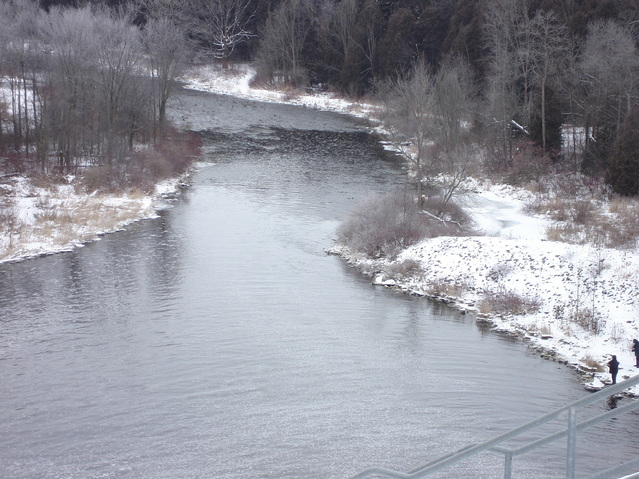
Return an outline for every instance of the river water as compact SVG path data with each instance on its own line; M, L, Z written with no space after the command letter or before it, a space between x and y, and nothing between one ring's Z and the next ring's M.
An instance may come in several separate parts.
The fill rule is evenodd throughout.
M325 251L339 222L367 195L403 186L406 176L399 163L386 155L363 125L341 115L184 91L172 114L205 137L205 161L180 199L169 205L157 219L144 221L74 251L0 266L0 478L232 478L346 478L372 465L408 470L450 451L489 438L586 394L570 369L531 354L523 344L479 326L472 318L428 301L376 287ZM609 422L578 441L580 473L612 465L639 452L637 415ZM561 476L564 442L515 460L515 478L548 478ZM488 455L435 477L500 478L501 458ZM598 413L612 405L604 403L593 410Z

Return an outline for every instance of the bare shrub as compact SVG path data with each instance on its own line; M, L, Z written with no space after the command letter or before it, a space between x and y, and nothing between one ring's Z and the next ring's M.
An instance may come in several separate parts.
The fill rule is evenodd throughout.
M633 248L637 244L637 240L639 237L639 223L631 221L617 223L618 226L613 228L609 227L607 231L606 242L606 246L613 248Z
M39 222L55 222L58 217L58 212L55 210L50 208L46 208L39 211L34 214L35 219Z
M124 158L110 166L100 166L88 168L82 176L81 185L87 192L120 192L135 189L149 193L157 182L169 178L181 175L191 166L195 158L200 157L201 139L195 134L179 132L173 129L167 128L166 137L157 143L154 148L147 149L132 153L131 158Z
M461 214L455 213L459 221L452 221L440 218L433 213L425 213L419 209L412 196L402 192L380 196L374 196L366 199L356 207L355 211L337 228L337 241L371 258L389 257L393 258L402 250L416 243L425 238L443 235L457 235L469 232L461 224L462 218ZM454 209L451 205L450 217Z
M417 206L411 198L401 194L394 194L381 197L370 197L363 201L342 225L337 228L337 241L372 258L386 257L393 257L403 249L428 236L428 221L425 216L420 214Z
M569 201L557 197L553 197L548 199L545 203L545 213L549 215L553 220L561 222L569 220L571 215L571 205Z
M298 100L301 96L303 92L299 87L295 86L288 85L281 89L284 95L284 101L293 101ZM302 81L302 83L295 83L295 85L299 85L303 86L307 84L306 82Z
M432 280L427 283L426 290L429 295L436 296L462 297L464 293L468 290L468 285L463 283L453 282L449 280L440 279L438 280Z
M503 261L494 265L490 270L487 275L488 278L493 281L498 282L502 280L506 277L512 272L513 268L512 264Z
M639 237L639 202L636 198L618 197L613 197L609 204L609 210L613 215L615 221L607 227L607 240L606 245L610 247L615 247L622 248L635 246Z
M84 172L81 179L80 184L87 192L93 192L102 190L112 183L112 170L105 166L96 166L86 169Z
M544 152L530 140L524 140L515 144L513 148L514 153L512 158L510 167L505 179L507 183L514 185L521 185L532 181L533 182L539 183L542 177L548 172L552 162L550 158L542 153Z
M34 188L38 188L50 190L57 184L59 184L61 176L56 174L47 175L40 172L35 172L31 171L28 174L30 184Z
M527 214L532 214L545 213L546 210L544 209L546 197L539 192L535 192L538 194L533 195L530 199L526 200L522 209L523 212Z
M564 321L565 317L565 311L566 307L564 304L558 303L560 304L555 304L553 307L553 318L561 323Z
M479 306L480 311L484 313L505 314L510 314L517 315L533 313L539 310L540 304L539 299L523 296L514 291L501 287L494 291L487 292L484 298L480 301Z
M613 220L590 210L590 212L583 211L579 213L575 211L571 212L574 221L558 221L546 228L546 238L551 241L564 242L574 244L590 244L612 248L620 248L635 247L639 234L639 223L632 221Z
M606 324L605 318L603 317L593 309L589 308L581 308L573 314L573 321L576 323L586 331L596 335L602 334Z
M598 216L597 208L593 202L588 200L578 200L573 203L571 210L571 220L577 224L584 225L589 224L597 218Z
M627 197L615 196L609 201L609 211L614 214L622 218L630 218L639 219L639 203L636 199Z
M609 332L610 336L614 341L619 342L625 340L627 336L627 332L625 327L621 324L614 322L609 328Z
M0 202L1 200L0 206L5 203L9 200L13 198L14 194L14 189L11 185L7 184L4 184L0 183Z
M570 216L570 204L565 200L554 196L540 195L535 195L532 199L527 202L524 207L524 211L528 213L539 214L544 214L556 221L567 221Z
M52 207L52 202L50 197L42 195L37 197L34 204L36 208L41 209L53 208Z
M19 221L17 211L11 208L4 209L0 209L0 232L3 236L7 236L9 239L9 243L11 246L12 242L13 234L17 232Z
M149 157L146 166L151 178L159 180L167 178L171 176L174 172L174 166L170 160L167 156L155 154Z
M398 279L404 279L413 277L421 275L423 272L423 268L419 262L411 259L408 259L401 262L392 263L385 268L384 272L391 277Z
M545 234L546 234L546 238L550 241L561 242L575 242L570 240L575 237L578 230L575 226L571 224L561 223L556 223L547 227Z

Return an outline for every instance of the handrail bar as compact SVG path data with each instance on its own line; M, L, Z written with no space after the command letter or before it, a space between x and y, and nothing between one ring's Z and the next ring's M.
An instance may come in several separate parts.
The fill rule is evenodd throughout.
M428 466L433 465L444 459L452 456L456 454L461 453L471 448L476 446L478 444L471 444L451 453L445 455L429 462L413 470L409 471L409 474L414 474L418 472L422 469Z
M623 471L630 467L639 467L639 458L635 458L624 463L613 467L590 476L585 479L608 479L612 477L619 478L618 474L623 474ZM639 472L638 472L629 476L625 476L623 479L639 478Z
M357 474L353 479L363 479L374 474L383 474L387 477L406 479L417 479L425 477L430 473L452 465L464 459L488 450L501 452L505 454L508 464L511 460L513 451L507 449L499 448L498 445L529 430L533 429L554 419L567 411L574 417L576 409L583 407L620 392L633 386L639 384L639 374L632 378L607 387L548 413L540 417L482 443L471 445L441 457L412 470L408 474L381 468L371 468ZM603 414L596 418L590 419L581 423L581 427L572 425L569 417L569 428L549 436L554 440L565 434L571 434L572 428L581 429L588 427L607 418L619 415L639 407L639 401L634 402L630 405L626 405ZM546 440L546 437L534 442ZM510 472L506 471L507 478ZM536 445L546 444L544 442Z
M489 449L492 451L502 453L510 453L514 455L519 455L554 441L568 434L569 430L567 428L536 440L518 448L512 449L499 446ZM585 429L604 420L615 417L639 408L639 401L632 401L631 403L624 405L588 419L576 425L576 430L580 430Z
M381 475L388 478L397 479L409 479L413 476L410 474L379 467L371 467L355 475L350 479L360 479L374 475Z

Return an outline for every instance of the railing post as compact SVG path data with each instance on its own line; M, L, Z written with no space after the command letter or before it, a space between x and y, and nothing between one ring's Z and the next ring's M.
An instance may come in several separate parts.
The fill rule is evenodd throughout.
M511 451L507 451L504 455L505 462L504 465L504 479L512 479L512 464L513 454Z
M575 468L576 446L576 408L570 407L568 413L568 421L567 444L567 460L566 479L575 479Z

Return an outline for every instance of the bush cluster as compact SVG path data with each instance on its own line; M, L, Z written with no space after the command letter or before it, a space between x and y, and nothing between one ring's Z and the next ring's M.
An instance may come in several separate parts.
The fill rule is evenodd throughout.
M430 208L440 214L444 206L441 201L434 199L426 202L425 209L420 209L412 196L404 192L397 192L386 195L369 197L360 203L346 221L339 226L337 232L337 241L370 258L393 258L404 249L428 237L468 235L470 231L467 227L468 219L461 209L450 203L445 204L446 215L449 219L445 220L428 210Z
M158 143L154 147L135 152L130 157L109 166L98 166L90 168L81 174L81 184L85 191L116 192L136 189L146 193L152 192L155 185L160 181L178 176L186 172L193 162L200 155L201 140L196 134L173 131L166 138Z
M523 296L516 292L505 288L498 288L497 290L487 292L484 298L479 305L480 311L484 313L503 314L514 314L516 315L532 313L538 311L541 305L539 300L535 298Z

